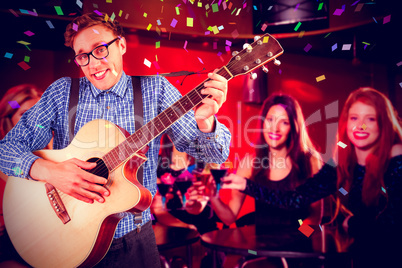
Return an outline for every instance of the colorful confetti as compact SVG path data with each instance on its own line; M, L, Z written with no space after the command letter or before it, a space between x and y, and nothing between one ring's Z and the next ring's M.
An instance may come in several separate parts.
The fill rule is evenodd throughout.
M193 18L189 17L187 17L187 27L193 27Z
M46 21L46 22L49 27L49 28L54 29L55 28L52 23L51 21L47 20Z
M177 20L173 18L171 23L170 26L174 28L176 27L178 21Z
M297 31L298 30L302 23L301 22L297 22L299 23L295 26L294 31Z
M333 15L338 16L340 16L344 11L344 9L336 9L333 14Z
M27 31L23 33L28 36L33 36L34 34L34 33L30 31Z
M326 75L322 75L318 77L316 77L316 81L318 82L322 81L326 79L325 76Z
M257 255L257 252L249 249L248 252L250 254Z
M347 147L347 145L340 141L336 144L340 147L343 148L343 149Z
M301 232L306 236L309 237L314 231L314 229L307 224L303 224L297 229Z
M60 6L54 6L55 9L57 14L60 15L64 15L62 10Z
M350 50L351 48L351 44L345 44L342 46L342 50Z
M348 194L348 193L342 186L340 189L339 187L339 192L340 192L344 195Z
M27 70L31 68L26 62L22 61L19 63L18 64L19 66L26 71Z
M17 101L9 101L8 104L14 109L20 108L19 103L18 105Z
M304 50L306 52L308 52L312 47L312 45L308 43L305 47Z
M151 66L151 62L149 60L145 59L144 60L144 65L146 65L149 69Z
M7 58L11 59L13 56L13 54L8 52L6 52L4 56L6 58Z

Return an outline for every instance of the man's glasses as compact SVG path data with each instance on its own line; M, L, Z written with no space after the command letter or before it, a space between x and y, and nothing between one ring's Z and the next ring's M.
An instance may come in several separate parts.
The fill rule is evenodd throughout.
M88 65L90 60L90 55L91 55L96 59L100 60L106 58L109 54L108 47L117 40L121 38L119 36L108 43L107 44L103 44L94 48L91 52L87 53L83 53L79 54L74 57L75 62L82 67Z

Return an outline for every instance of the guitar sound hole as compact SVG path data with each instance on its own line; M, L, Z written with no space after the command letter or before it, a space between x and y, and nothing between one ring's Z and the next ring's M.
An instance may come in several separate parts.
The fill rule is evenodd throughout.
M87 162L96 162L97 164L95 168L88 170L87 171L95 175L108 179L109 175L109 171L104 162L101 158L95 158L95 157L87 160Z

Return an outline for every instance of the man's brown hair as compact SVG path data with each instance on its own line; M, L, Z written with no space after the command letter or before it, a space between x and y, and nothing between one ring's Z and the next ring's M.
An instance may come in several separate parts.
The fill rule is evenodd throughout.
M102 25L110 30L117 36L124 37L124 32L122 27L117 20L111 20L110 18L106 21L104 16L101 16L95 13L88 13L77 17L70 23L67 25L65 33L64 32L65 44L67 46L73 48L73 42L76 35L82 30L95 25ZM74 24L78 26L74 29Z

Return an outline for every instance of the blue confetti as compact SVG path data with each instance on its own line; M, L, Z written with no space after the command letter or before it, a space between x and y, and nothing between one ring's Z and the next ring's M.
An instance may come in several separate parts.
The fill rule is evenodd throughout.
M348 194L348 192L342 187L338 190L344 195Z
M6 58L7 58L11 59L13 56L13 54L8 52L6 52L4 56Z

